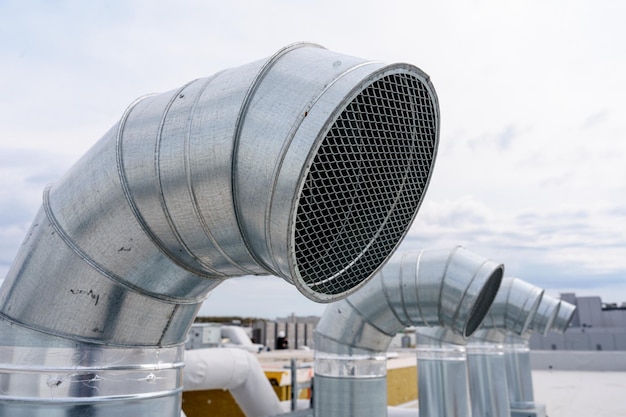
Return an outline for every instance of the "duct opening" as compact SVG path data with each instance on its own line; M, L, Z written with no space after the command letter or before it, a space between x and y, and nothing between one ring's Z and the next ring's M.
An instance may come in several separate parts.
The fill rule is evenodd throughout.
M404 73L384 75L370 83L348 104L325 135L309 168L299 200L295 228L295 253L298 271L304 285L313 292L330 295L341 294L355 287L376 271L404 236L417 211L427 186L437 146L436 128L437 110L426 85L413 75Z
M499 265L491 274L485 285L483 287L478 296L469 316L464 332L464 337L469 337L479 328L488 312L498 292L502 279L503 279L504 269L502 265Z

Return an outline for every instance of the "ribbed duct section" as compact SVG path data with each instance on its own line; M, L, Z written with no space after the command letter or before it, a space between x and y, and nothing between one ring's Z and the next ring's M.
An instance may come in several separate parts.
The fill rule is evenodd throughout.
M166 347L181 345L200 305L212 289L227 277L268 274L284 278L313 300L327 302L342 298L365 283L380 268L404 237L421 203L431 175L438 142L439 112L436 94L426 74L410 64L384 64L335 53L315 45L299 44L286 47L270 58L193 81L174 91L142 98L131 105L118 123L59 181L44 192L44 202L0 290L0 339L9 351L2 355L0 383L12 388L0 391L0 408L19 397L21 404L38 404L41 398L19 387L17 374L31 372L21 352L32 345L44 346L58 339L73 341L61 364L56 365L61 373L80 364L82 347L88 345L90 370L109 365L98 361L93 345L114 349ZM91 401L92 394L71 390L53 398L63 410L69 402ZM100 407L98 416L121 413L124 408ZM161 406L159 415L173 415L174 409ZM178 397L179 387L158 395ZM34 416L33 405L25 415ZM51 398L44 388L41 397ZM54 413L48 404L45 415ZM24 359L17 366L14 356Z
M498 290L503 274L503 266L478 256L458 246L452 250L429 250L401 253L393 257L367 285L348 297L327 307L315 330L315 404L316 416L340 416L379 417L387 414L386 391L386 351L393 337L400 331L409 326L438 326L445 327L462 339L472 334L480 324Z

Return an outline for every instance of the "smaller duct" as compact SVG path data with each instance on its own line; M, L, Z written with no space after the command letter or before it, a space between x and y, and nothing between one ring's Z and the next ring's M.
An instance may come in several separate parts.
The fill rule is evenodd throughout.
M460 247L449 250L428 250L396 254L367 285L347 298L328 306L316 328L315 335L316 354L315 358L314 407L319 417L349 416L368 417L380 417L387 415L386 380L386 352L394 336L408 326L436 326L448 329L463 338L472 334L479 326L498 290L503 274L503 266L478 256Z
M503 281L499 291L481 327L469 340L467 346L467 359L472 415L484 417L501 417L510 415L509 394L504 356L504 349L503 344L507 333L521 335L528 329L536 312L539 307L544 291L519 279L506 277Z
M185 351L185 371L183 375L183 386L185 391L210 390L218 389L229 390L238 405L246 417L264 417L282 414L283 410L276 394L255 357L247 351L235 348L215 348L211 349L196 349Z
M512 411L526 412L532 409L538 409L537 414L541 413L545 414L543 405L535 405L532 378L532 370L530 360L529 338L533 332L544 335L551 331L562 333L567 329L575 311L575 306L564 301L548 296L544 296L535 315L532 320L527 331L520 335L516 334L507 334L504 345L504 357L506 368L507 384L509 389L510 405Z
M466 339L451 331L442 327L425 327L416 329L417 338L418 396L419 417L471 417L471 408L467 368Z

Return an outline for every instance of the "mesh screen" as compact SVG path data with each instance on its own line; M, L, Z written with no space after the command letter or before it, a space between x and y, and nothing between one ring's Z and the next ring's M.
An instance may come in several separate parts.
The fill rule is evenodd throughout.
M295 228L295 245L299 274L305 284L313 291L325 294L341 294L359 284L377 270L404 236L414 217L426 188L436 149L436 110L426 87L416 76L401 73L388 75L375 81L362 91L343 111L325 137L311 166L300 198Z

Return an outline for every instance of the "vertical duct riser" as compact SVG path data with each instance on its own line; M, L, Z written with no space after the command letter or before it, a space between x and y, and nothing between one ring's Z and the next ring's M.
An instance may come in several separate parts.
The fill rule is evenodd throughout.
M464 339L441 327L417 329L417 354L419 415L426 417L472 417L471 408L466 351Z
M468 355L468 372L471 376L469 388L470 392L473 416L496 417L510 415L510 402L504 353L502 344L475 342L467 345Z
M545 406L535 404L530 354L529 339L532 332L544 335L552 331L562 333L567 329L575 311L575 307L569 303L544 295L536 312L533 317L528 329L523 335L507 334L504 345L504 355L506 366L506 373L510 399L510 408L515 413L524 413L532 409L537 409L536 414L543 413Z
M0 390L0 415L31 416L55 407L73 416L108 415L172 415L180 405L180 365L173 365L172 386L163 388L154 369L161 369L160 358L148 364L138 363L140 379L154 389L137 393L129 387L130 398L106 394L105 385L116 362L108 358L126 357L124 350L178 349L206 295L225 278L246 275L275 275L286 279L313 301L328 302L341 299L364 284L387 260L408 231L428 187L438 144L439 112L436 94L427 76L415 66L400 63L388 65L331 52L312 44L297 44L282 49L272 57L197 80L166 93L144 97L131 105L119 121L64 177L44 192L44 202L0 290L0 386L11 388ZM39 349L54 346L63 350L44 372L49 383L35 393L19 383L42 361ZM80 374L86 360L91 381L57 380L55 376ZM48 388L63 394L52 397ZM127 406L134 412L119 412Z
M528 341L517 337L511 337L506 340L504 347L504 360L506 367L507 384L509 389L510 405L511 409L530 409L534 407L534 395L531 370L530 355L530 350Z

